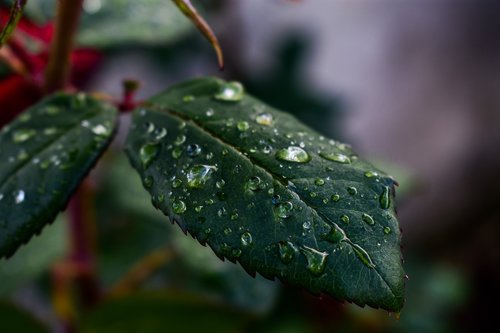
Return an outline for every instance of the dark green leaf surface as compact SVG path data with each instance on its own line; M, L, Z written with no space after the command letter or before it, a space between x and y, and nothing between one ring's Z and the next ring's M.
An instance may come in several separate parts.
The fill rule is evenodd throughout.
M10 257L20 245L26 242L35 234L39 233L46 224L52 222L60 210L64 208L71 195L105 148L110 140L115 127L116 111L113 107L95 100L83 94L73 95L58 94L50 97L24 112L10 124L4 127L0 133L0 257Z
M394 180L357 156L349 146L323 137L287 114L276 110L244 93L240 85L206 77L178 85L151 99L149 103L135 112L131 132L128 139L127 151L133 165L141 175L144 185L152 195L153 204L201 242L209 245L219 257L239 262L250 273L257 272L269 278L277 277L285 282L302 286L315 293L327 293L337 298L394 311L402 309L404 288L400 249L400 232L393 206Z

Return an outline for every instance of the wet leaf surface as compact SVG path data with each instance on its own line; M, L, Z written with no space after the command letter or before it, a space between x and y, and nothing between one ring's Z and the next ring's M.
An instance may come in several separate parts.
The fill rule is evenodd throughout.
M203 244L208 244L219 257L239 262L251 274L257 272L271 279L277 277L284 282L302 286L314 293L326 293L340 299L398 312L403 305L404 288L400 249L400 232L394 209L394 180L358 156L348 145L323 137L288 114L278 111L245 93L243 86L236 82L226 82L212 78L202 78L180 84L153 98L142 108L135 111L132 128L128 138L127 151L132 164L139 171L144 187L151 193L153 204Z
M65 207L71 195L94 164L109 142L115 129L116 111L113 107L82 94L73 95L55 94L20 114L13 122L1 129L0 138L0 257L10 257L20 245L27 242L34 235L41 232L44 226L54 220L58 212Z

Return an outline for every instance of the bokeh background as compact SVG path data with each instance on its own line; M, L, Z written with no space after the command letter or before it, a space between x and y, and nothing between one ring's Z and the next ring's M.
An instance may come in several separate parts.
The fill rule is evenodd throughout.
M218 260L209 249L201 246L153 208L147 194L121 151L129 117L122 116L119 137L89 178L97 224L97 260L100 281L112 297L94 311L77 313L82 332L330 332L475 332L494 327L500 286L500 45L500 1L439 0L292 0L193 0L220 38L226 61L226 70L219 72L211 46L167 0L86 0L78 44L100 54L79 84L84 89L121 98L123 78L141 81L138 99L147 98L174 83L196 76L213 75L241 81L250 93L293 114L323 134L351 143L354 148L398 179L397 204L403 236L404 267L409 277L406 283L406 303L399 320L383 311L338 302L326 296L317 298L301 290L275 282L248 276L240 266ZM62 330L53 307L53 271L67 251L65 214L61 214L57 221L10 260L0 262L0 332L57 332ZM51 20L55 0L30 1L26 15L40 26ZM0 66L0 81L8 77L8 70Z

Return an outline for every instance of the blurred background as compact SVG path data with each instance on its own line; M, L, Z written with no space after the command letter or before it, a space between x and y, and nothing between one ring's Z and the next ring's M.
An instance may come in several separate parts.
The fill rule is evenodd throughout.
M358 0L216 0L194 1L219 38L226 58L226 69L219 73L212 48L168 0L86 0L78 41L80 57L76 59L74 85L90 92L102 92L120 99L123 79L140 80L139 99L147 98L174 83L196 76L215 75L243 82L247 91L274 106L288 111L325 135L351 143L356 151L368 157L398 180L397 205L403 236L404 265L409 278L406 283L406 303L399 320L384 311L337 302L329 297L315 297L299 289L259 277L249 277L240 266L218 260L209 249L198 244L151 206L149 197L121 151L129 117L122 116L119 136L86 184L92 194L97 228L96 257L100 283L110 291L110 298L93 311L75 313L82 332L211 332L460 332L479 331L493 326L500 291L500 151L500 1ZM67 254L65 214L8 261L0 262L0 327L2 332L61 332L58 316L51 304L59 298L53 286L58 264ZM29 1L27 15L40 32L47 27L53 14L55 0ZM13 74L0 63L0 102L10 82ZM40 43L33 43L33 53L37 52Z

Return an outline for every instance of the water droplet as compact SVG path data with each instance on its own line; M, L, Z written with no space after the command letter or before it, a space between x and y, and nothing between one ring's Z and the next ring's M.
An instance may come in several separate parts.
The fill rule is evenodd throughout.
M91 131L96 135L105 137L110 135L111 133L111 129L107 127L102 124L98 124L92 127L91 126Z
M355 195L357 194L357 190L356 187L349 187L348 186L347 191L350 195Z
M202 150L200 146L196 144L191 144L187 146L186 149L188 156L193 157L194 157L200 154Z
M228 101L240 101L242 98L244 94L244 88L241 83L234 81L230 81L232 82L228 82L221 84L219 91L214 95L214 98L219 100Z
M159 144L157 143L149 143L142 146L139 152L139 155L143 168L147 168L156 157L159 151Z
M334 153L320 152L319 155L323 158L328 160L333 161L344 164L350 164L351 162L350 158L347 156L343 154L339 153Z
M232 229L228 227L224 229L224 234L226 235L230 235L232 233Z
M48 127L50 128L45 128L43 132L44 135L49 135L47 136L53 135L58 132L57 128L53 127Z
M345 215L342 215L340 218L342 222L347 223L345 224L349 224L350 223L350 219L349 216Z
M258 124L268 126L272 125L273 119L273 118L272 114L268 113L261 113L255 117L257 118L255 119Z
M202 211L203 207L204 206L198 205L200 206L197 206L194 208L195 212L200 213Z
M49 106L51 105L44 107L40 112L40 113L50 115L55 115L59 113L60 111L60 109L59 108L55 106Z
M390 188L387 186L385 186L383 192L380 196L379 200L381 208L386 209L388 209L390 205Z
M211 108L206 111L206 116L210 117L214 115L214 110Z
M380 175L377 172L373 171L366 171L364 174L365 177L370 178L377 177Z
M221 179L216 182L216 186L218 189L222 189L224 187L225 183L226 182L222 179Z
M256 191L260 189L261 180L260 178L256 176L251 176L253 177L250 177L246 184L248 189L253 190L251 191Z
M368 215L370 214L363 213L362 216L362 220L369 225L374 225L375 223L375 222L372 216Z
M305 163L310 161L311 160L311 156L303 149L299 147L294 146L290 146L290 147L279 150L276 154L276 158L280 160L298 163Z
M315 198L317 195L317 193L315 192L310 192L310 196L311 198Z
M282 241L278 243L279 249L279 255L282 262L286 264L291 262L293 259L295 255L296 249L293 243L289 242Z
M339 194L335 194L331 196L332 201L337 202L340 200L340 196Z
M234 221L235 219L236 221L239 217L239 215L237 211L233 211L230 217L230 219Z
M277 205L280 201L281 198L280 195L276 194L275 196L274 194L271 200L273 205Z
M143 124L143 126L148 134L153 132L155 129L155 125L151 122L147 122ZM82 121L82 126L86 127L90 126L89 125L88 121L84 121L83 123Z
M281 203L273 207L275 215L280 218L284 218L283 219L290 217L293 209L293 205L291 202L287 201L288 202Z
M174 144L178 146L182 144L186 141L186 136L184 135L180 135L175 139Z
M272 150L272 146L268 145L264 145L266 146L262 147L262 152L265 154L269 154Z
M185 203L181 200L179 200L173 202L172 206L174 213L179 214L181 214L185 212L187 208Z
M190 188L202 188L209 178L212 173L218 169L214 166L204 165L193 165L188 171L186 175L187 179L187 186Z
M217 211L217 215L220 217L227 215L227 210L223 207L222 207Z
M250 127L248 122L244 121L241 121L237 123L237 129L242 132L247 131Z
M152 186L153 182L153 178L150 176L148 176L143 179L144 186L147 188L150 188Z
M154 140L158 141L165 137L167 134L167 129L163 128L158 128L153 131Z
M241 235L241 242L243 246L247 247L253 244L253 239L251 233L247 232L246 232Z
M183 101L186 102L191 102L195 100L195 97L192 95L187 95L183 96Z
M324 179L321 178L317 178L315 181L315 185L319 186L323 186L325 183Z
M182 184L182 180L177 178L178 179L174 179L172 182L172 187L175 188L179 188Z
M370 268L374 268L375 266L370 257L368 253L360 246L351 242L350 241L350 246L351 244L353 250L356 255L362 262L364 264L368 267Z
M21 143L26 141L30 139L34 136L36 135L36 131L32 129L19 129L12 134L12 139L14 143Z
M182 155L183 151L180 147L175 147L172 151L172 157L175 159L177 159Z
M392 231L390 227L386 226L386 228L385 226L383 230L384 234L385 234L387 235L391 233Z
M26 122L30 120L31 118L31 114L29 113L24 113L20 115L18 119L22 122Z
M331 226L328 232L327 232L322 235L324 239L328 241L333 243L337 243L343 240L347 239L345 232L336 224L332 225L334 226Z
M22 190L18 190L13 193L16 205L22 203L25 199L25 192Z
M231 252L231 254L234 256L232 257L239 258L241 256L242 252L242 250L240 249L236 249L238 248L234 249Z
M307 260L307 269L314 275L321 275L324 271L326 264L328 253L324 252L321 252L317 250L304 245L300 249L302 253L303 253Z

